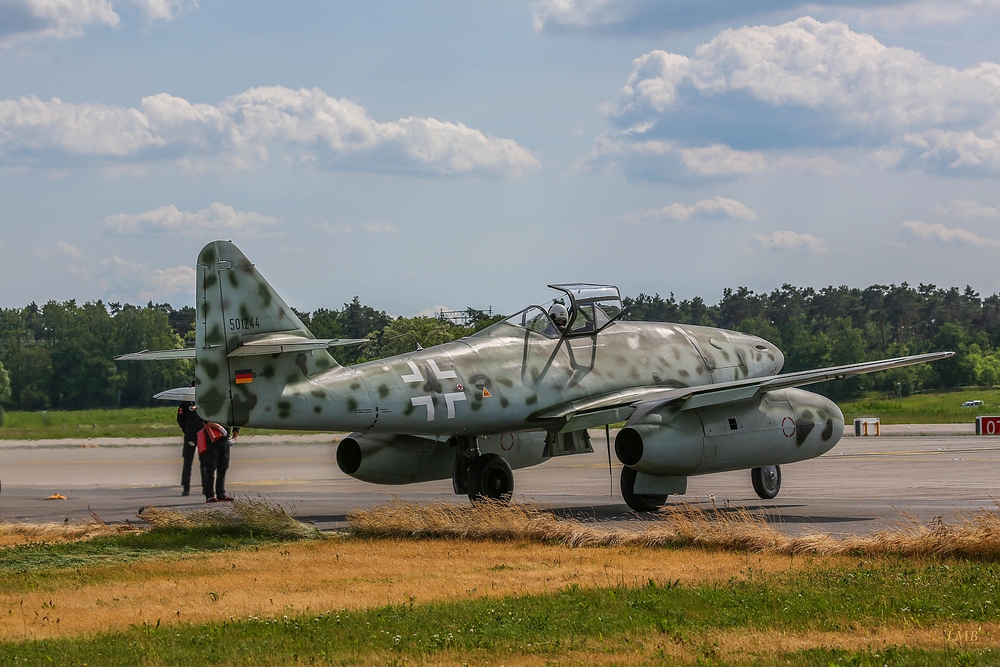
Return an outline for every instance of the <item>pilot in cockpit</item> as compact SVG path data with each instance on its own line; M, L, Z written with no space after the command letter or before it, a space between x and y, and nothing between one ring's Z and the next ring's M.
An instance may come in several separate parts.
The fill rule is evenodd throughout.
M561 335L564 331L568 321L568 311L565 305L558 303L554 303L548 310L548 315L551 323L542 334L547 335L554 336ZM551 324L555 325L554 329Z

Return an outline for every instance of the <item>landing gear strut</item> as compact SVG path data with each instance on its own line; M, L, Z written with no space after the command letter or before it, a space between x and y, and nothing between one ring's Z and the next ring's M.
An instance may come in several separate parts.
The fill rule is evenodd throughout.
M761 499L772 499L777 496L781 485L781 475L780 466L776 465L754 468L751 471L751 479L754 490Z
M634 488L637 472L626 465L621 472L621 489L622 495L627 505L633 510L637 512L650 512L658 510L667 502L667 496L651 495L642 495L634 493Z
M514 484L513 473L508 463L498 454L480 454L476 438L462 436L455 439L455 445L458 449L453 474L453 487L456 494L467 494L471 501L476 502L483 499L488 499L508 503L513 493Z

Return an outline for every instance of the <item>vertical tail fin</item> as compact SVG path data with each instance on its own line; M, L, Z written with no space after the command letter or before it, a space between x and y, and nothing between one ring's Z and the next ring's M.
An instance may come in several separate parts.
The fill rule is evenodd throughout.
M315 338L302 322L235 245L225 241L215 241L206 245L199 254L197 263L196 384L196 401L203 418L233 425L246 425L258 402L269 403L268 398L279 396L286 382L302 380L308 370L304 359L281 358L276 356L230 358L229 354L245 343L272 337ZM309 365L320 368L332 367L336 363L323 349L314 353Z

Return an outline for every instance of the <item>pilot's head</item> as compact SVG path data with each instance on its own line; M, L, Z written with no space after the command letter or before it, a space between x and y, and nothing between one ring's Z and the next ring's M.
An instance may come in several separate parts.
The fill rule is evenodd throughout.
M567 324L568 318L568 313L567 308L562 304L556 303L549 307L548 314L552 321L560 331L564 330Z

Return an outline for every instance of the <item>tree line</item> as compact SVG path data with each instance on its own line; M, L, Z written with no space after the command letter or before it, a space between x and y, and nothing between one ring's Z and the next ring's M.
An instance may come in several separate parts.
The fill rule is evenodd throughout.
M678 301L672 296L642 294L624 299L627 319L665 321L723 327L758 335L776 344L785 353L785 372L940 350L956 350L957 356L947 361L854 378L819 388L836 399L873 391L908 394L921 389L1000 384L1000 294L982 298L974 290L903 284L896 286L801 288L787 284L768 293L756 293L744 287L725 290L719 303L710 306L699 297ZM144 349L168 349L194 344L195 310L150 302L144 307L97 301L78 304L74 300L0 310L0 408L19 410L68 409L152 405L151 395L162 389L187 385L193 372L192 362L114 363L113 356ZM318 338L368 338L371 342L363 346L334 348L333 355L343 364L358 363L462 338L502 318L473 308L465 310L462 324L442 317L393 317L355 299L339 308L296 313Z

